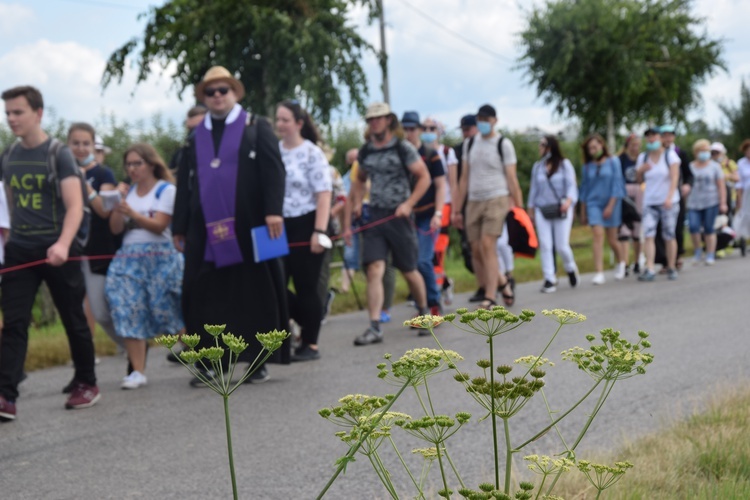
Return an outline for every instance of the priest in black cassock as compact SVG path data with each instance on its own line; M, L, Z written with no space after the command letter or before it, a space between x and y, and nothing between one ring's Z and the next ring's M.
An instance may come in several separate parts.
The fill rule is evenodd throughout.
M282 268L278 259L255 264L251 228L267 224L271 238L280 236L283 226L282 210L285 186L285 169L280 156L278 141L269 123L262 119L253 119L238 103L245 94L244 85L225 68L216 66L209 69L195 90L197 100L203 102L209 111L190 139L179 170L173 220L174 245L185 254L185 269L183 283L183 311L187 333L201 333L201 347L214 346L214 340L203 328L203 324L226 324L228 332L244 337L249 346L239 360L251 362L261 350L255 334L288 328L288 316ZM248 380L255 384L269 379L265 365ZM289 347L285 344L274 358L284 363L289 362ZM190 385L202 386L196 378Z

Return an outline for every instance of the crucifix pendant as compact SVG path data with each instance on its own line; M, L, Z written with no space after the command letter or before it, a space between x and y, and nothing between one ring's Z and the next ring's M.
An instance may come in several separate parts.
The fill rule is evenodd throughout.
M210 162L210 166L215 169L216 168L217 168L221 165L221 161L219 158L215 158Z

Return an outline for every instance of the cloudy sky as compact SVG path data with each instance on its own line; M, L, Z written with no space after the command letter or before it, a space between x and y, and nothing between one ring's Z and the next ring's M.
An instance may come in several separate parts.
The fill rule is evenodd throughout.
M387 45L390 56L390 89L392 106L399 114L406 109L416 109L423 115L433 115L451 125L487 101L498 109L501 125L517 130L532 126L553 129L562 128L567 121L557 116L535 94L516 62L520 52L516 34L523 28L523 13L518 0L384 0L387 20ZM180 122L191 102L179 100L167 73L154 75L149 81L136 87L132 70L121 83L102 91L100 81L105 62L110 53L132 37L141 35L146 22L137 15L162 2L143 0L26 0L19 2L0 0L0 89L27 83L41 88L47 104L66 120L83 120L96 122L103 113L114 113L119 119L148 120L156 111L176 122ZM692 113L693 118L701 117L716 127L723 121L717 103L737 103L741 78L750 76L750 32L746 25L750 12L748 0L696 0L693 7L699 15L706 17L709 35L725 39L724 58L730 72L721 72L701 88L703 105ZM369 57L362 62L368 74L371 100L380 100L380 73L374 57ZM364 19L353 19L362 26L362 35L375 45L379 45L378 28L365 26Z

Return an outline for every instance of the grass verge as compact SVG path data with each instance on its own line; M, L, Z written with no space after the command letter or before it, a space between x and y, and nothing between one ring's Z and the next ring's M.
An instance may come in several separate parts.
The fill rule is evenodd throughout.
M602 498L617 500L639 500L706 499L738 500L750 498L750 399L750 389L747 383L734 388L715 391L705 407L683 420L670 423L662 432L627 443L616 453L595 458L590 461L610 465L619 460L627 460L635 465L611 490L604 491ZM574 469L563 476L554 493L568 500L595 499L596 490Z

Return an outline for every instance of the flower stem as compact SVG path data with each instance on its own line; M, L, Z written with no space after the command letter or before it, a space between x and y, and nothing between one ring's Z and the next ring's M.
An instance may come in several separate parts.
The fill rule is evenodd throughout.
M441 473L443 483L445 492L445 498L450 498L450 492L448 488L447 480L443 463L442 459L441 446L442 442L438 441L436 444L437 457Z
M489 336L488 340L490 353L490 394L491 412L493 436L494 461L495 469L495 489L500 490L499 481L499 462L497 436L497 418L495 410L495 395L494 374L495 370L494 361L493 336ZM508 485L506 484L505 489L505 493L508 494Z
M223 395L224 404L225 420L227 441L227 445L231 480L234 500L238 500L238 493L237 489L233 456L232 444L231 429L229 407L229 395Z
M506 460L505 483L505 489L504 491L507 496L510 492L510 488L512 465L512 455L513 451L511 446L509 424L509 418L503 418L504 429L505 433L506 449Z
M417 489L419 493L419 498L424 499L424 495L421 490L421 488L416 479L411 472L408 466L405 462L394 441L393 440L392 436L387 436L394 450L402 465L406 471L408 475Z
M444 447L444 449L445 455L456 477L459 482L459 483L462 488L466 488L466 486L465 485L448 452L447 447Z
M358 442L351 446L348 452L340 462L335 472L315 499L317 500L322 499L334 482L363 443L369 436L372 431L363 433ZM408 386L412 384L412 380L408 380L399 390L396 394L383 409L377 419L372 422L371 429L375 429L381 420Z

